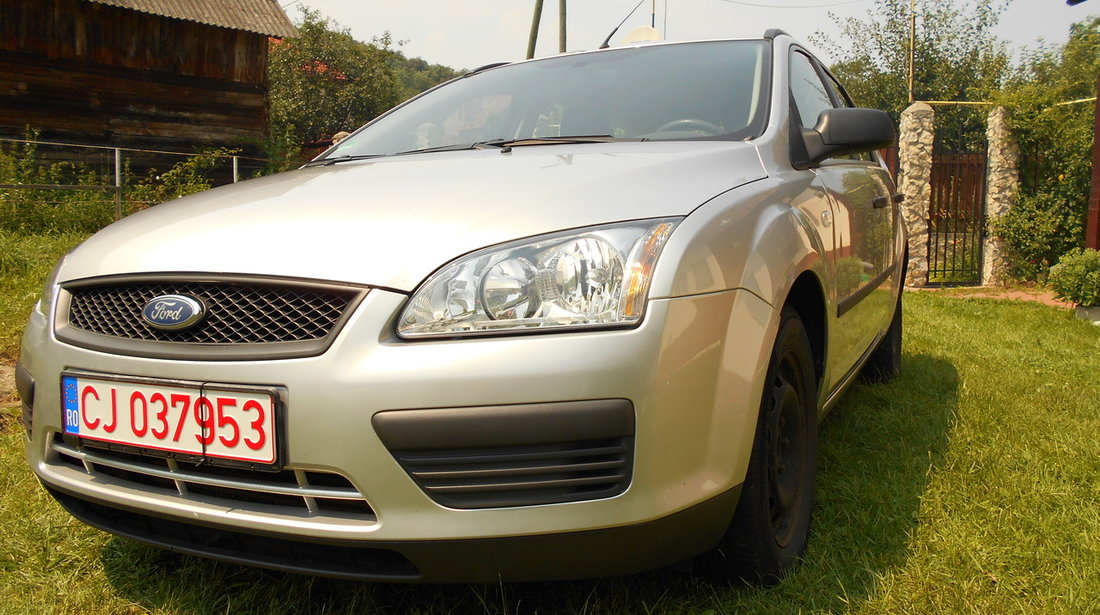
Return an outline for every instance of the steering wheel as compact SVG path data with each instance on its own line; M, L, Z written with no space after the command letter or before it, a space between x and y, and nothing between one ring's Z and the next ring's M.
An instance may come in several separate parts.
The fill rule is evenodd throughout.
M716 135L726 133L725 129L719 126L707 121L695 118L684 118L671 121L659 127L655 132L669 132L673 131L682 132L701 132L710 135Z

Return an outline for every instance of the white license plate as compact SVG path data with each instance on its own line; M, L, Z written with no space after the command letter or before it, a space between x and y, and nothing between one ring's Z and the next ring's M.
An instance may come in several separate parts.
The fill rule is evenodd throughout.
M64 374L61 380L65 432L88 439L171 452L272 465L276 462L275 413L275 396L270 390L214 384L193 385L151 381L116 380Z

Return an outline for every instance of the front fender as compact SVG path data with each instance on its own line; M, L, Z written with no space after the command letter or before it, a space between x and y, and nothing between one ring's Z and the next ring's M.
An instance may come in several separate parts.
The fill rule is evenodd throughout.
M812 186L813 175L799 174L802 181L773 177L750 183L722 194L700 207L684 220L670 238L653 283L654 296L682 297L738 289L748 290L776 308L782 305L792 285L801 273L811 270L822 280L830 279L825 255L827 250L812 212L817 208L828 209L827 196Z

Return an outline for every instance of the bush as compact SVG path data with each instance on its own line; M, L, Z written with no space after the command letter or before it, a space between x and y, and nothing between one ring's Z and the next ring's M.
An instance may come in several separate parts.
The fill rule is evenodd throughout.
M0 190L0 229L22 233L81 232L92 232L113 221L114 197L112 190L63 190L15 188ZM107 180L97 176L96 172L79 162L51 162L41 156L34 141L38 134L29 130L26 136L29 142L10 145L0 144L0 184L76 185L89 186L108 184Z
M125 197L127 201L127 214L167 201L210 189L212 185L209 175L221 159L234 154L238 151L220 148L201 152L195 155L185 157L163 173L158 173L156 169L149 170L147 176L125 190Z
M1010 80L998 101L1012 109L1009 120L1020 147L1026 172L1021 177L1019 206L1008 215L999 228L1009 250L1010 275L1025 280L1042 279L1062 254L1083 244L1084 229L1088 206L1094 127L1094 104L1061 104L1095 96L1096 75L1100 67L1100 17L1091 17L1071 27L1069 40L1060 48L1045 45L1025 52L1017 72Z
M0 190L0 230L21 234L92 233L115 221L115 192L114 188L96 189L44 189L15 188ZM124 161L123 211L124 215L170 200L212 188L211 177L218 166L237 151L219 148L184 157L162 173L153 168L143 177L132 180L129 160ZM68 186L111 186L115 179L80 162L52 161L38 151L37 132L27 131L27 141L9 146L0 142L0 184L30 184Z
M1004 240L1009 259L1009 275L1016 279L1032 281L1043 278L1060 257L1083 243L1084 222L1083 209L1076 203L1049 192L1042 192L1031 196L1022 196L1014 207L991 225L990 231Z
M1058 297L1085 306L1100 306L1100 251L1089 249L1075 249L1063 256L1057 265L1051 268L1049 280Z

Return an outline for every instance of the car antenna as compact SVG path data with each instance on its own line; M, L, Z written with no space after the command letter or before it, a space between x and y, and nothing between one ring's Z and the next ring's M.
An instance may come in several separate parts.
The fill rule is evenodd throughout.
M609 47L609 42L618 30L643 3L646 0L640 0L638 3L627 15L609 34L598 48L599 49L604 49Z

